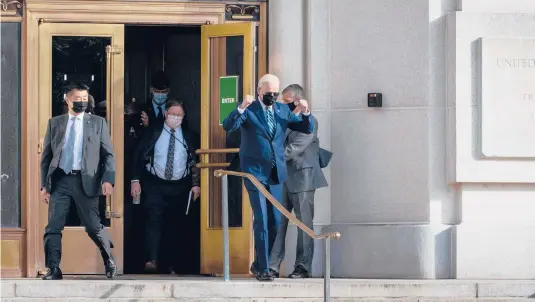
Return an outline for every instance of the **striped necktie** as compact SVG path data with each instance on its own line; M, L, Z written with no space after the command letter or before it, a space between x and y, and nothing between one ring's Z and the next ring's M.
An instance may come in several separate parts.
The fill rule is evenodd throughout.
M267 106L265 109L266 118L268 126L268 130L271 138L273 140L274 138L276 129L275 124L273 113ZM274 152L272 152L272 156L271 159L272 163L272 167L274 167L276 164L276 158Z
M63 149L61 154L60 161L60 167L66 174L70 174L72 172L74 156L74 148L76 133L75 126L76 120L76 116L71 118L72 123L70 129L68 138L67 138Z
M275 135L275 123L273 114L271 110L267 107L265 109L266 118L267 120L269 133L271 137L271 139L273 139Z
M174 161L175 145L175 129L171 129L170 134L170 138L168 151L166 164L165 171L165 178L168 180L172 179L173 175L173 165Z

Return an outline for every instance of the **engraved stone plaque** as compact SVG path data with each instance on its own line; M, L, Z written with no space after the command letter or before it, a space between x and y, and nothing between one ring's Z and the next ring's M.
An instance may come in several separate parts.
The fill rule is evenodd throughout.
M480 38L480 69L481 141L481 152L485 157L515 158L535 158L535 38Z

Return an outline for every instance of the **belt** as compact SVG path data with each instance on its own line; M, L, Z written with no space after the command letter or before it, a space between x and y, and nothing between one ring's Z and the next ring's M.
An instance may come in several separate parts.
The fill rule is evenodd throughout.
M160 177L148 171L145 171L147 175L149 178L162 183L179 183L185 180L190 178L190 174L189 173L187 174L182 178L175 180L168 180L164 178L160 178Z
M79 175L81 174L81 170L71 170L71 172L65 175L75 175L73 176Z

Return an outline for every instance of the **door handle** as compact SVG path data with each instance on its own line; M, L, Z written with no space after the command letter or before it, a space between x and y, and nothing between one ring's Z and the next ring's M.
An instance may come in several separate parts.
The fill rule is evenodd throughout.
M106 199L106 217L107 219L116 218L122 218L122 212L116 211L112 211L111 207L110 196L107 196Z
M38 154L41 154L43 151L44 138L42 138L39 140L38 147Z

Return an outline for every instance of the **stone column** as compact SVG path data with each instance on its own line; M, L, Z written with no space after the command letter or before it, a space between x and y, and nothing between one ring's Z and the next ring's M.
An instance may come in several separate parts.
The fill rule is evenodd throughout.
M304 85L305 79L304 75L305 71L304 66L305 57L304 6L304 0L294 0L290 1L278 0L269 1L268 25L269 23L268 49L269 47L268 66L269 72L278 76L281 81L281 89L290 84L297 83Z
M535 209L535 155L533 128L534 103L526 96L535 94L531 80L535 75L535 69L531 68L527 60L532 59L535 47L535 2L528 0L501 1L497 0L459 0L458 12L448 15L447 45L448 144L451 148L448 157L449 182L456 190L456 203L461 212L461 222L455 228L454 258L456 277L460 279L535 279L535 220L533 216ZM514 60L519 58L526 61L523 65L503 66L500 60Z

